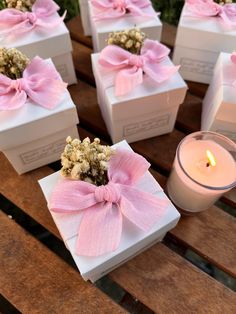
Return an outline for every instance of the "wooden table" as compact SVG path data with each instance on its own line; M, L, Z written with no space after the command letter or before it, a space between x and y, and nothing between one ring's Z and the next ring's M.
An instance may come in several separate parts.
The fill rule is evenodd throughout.
M232 278L236 278L236 226L234 217L218 206L214 206L208 210L193 217L182 217L177 227L168 233L163 243L159 243L112 272L108 276L109 283L119 287L123 294L118 303L113 300L111 294L107 295L96 286L88 282L84 282L79 273L73 266L72 260L63 245L60 236L47 208L46 203L37 181L59 169L59 163L43 167L19 177L1 152L0 157L0 185L1 201L0 206L3 210L0 214L0 279L2 296L1 301L2 312L17 314L17 310L24 313L121 313L127 311L134 313L225 313L236 313L236 297L234 291L208 274L206 270L193 265L187 258L190 252L194 252L212 267ZM92 51L91 38L85 38L82 34L80 19L76 18L68 23L73 42L75 67L79 80L78 84L68 88L77 106L80 119L79 131L81 138L99 136L104 142L111 143L96 102L96 93L90 60L90 55ZM171 168L177 145L186 134L199 130L200 125L201 101L206 89L204 85L190 83L187 97L179 112L175 129L171 134L133 143L132 148L149 160L152 164L152 172L161 185L165 186L166 180ZM165 24L163 42L169 46L173 45L176 29ZM235 208L236 194L233 190L221 200L220 204Z

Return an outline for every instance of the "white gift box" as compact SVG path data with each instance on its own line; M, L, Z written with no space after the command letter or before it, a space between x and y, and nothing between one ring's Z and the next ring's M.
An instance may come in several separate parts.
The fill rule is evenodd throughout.
M179 23L178 28L174 52L173 61L176 64L180 64L181 66L180 72L184 79L197 82L205 83L209 84L211 80L214 67L220 52L231 52L235 49L236 35L236 29L230 31L223 23L221 18L213 17L195 17L187 16L186 4L183 9Z
M147 38L160 41L161 37L162 28L162 24L160 20L157 16L155 17L150 17L130 16L126 16L119 18L113 18L109 20L108 19L96 21L92 18L96 11L97 13L97 9L93 7L89 0L89 12L91 28L92 35L93 47L94 52L100 52L107 44L106 40L108 39L110 33L114 31L119 31L136 27L142 30L147 36ZM151 10L148 7L147 11Z
M88 0L79 0L80 8L80 14L83 28L85 37L86 36L91 36L92 32L91 34L90 18L89 15Z
M0 149L5 155L19 174L21 174L39 167L59 159L65 145L66 136L70 135L74 137L78 137L77 124L79 122L76 108L72 100L68 91L66 90L59 104L52 110L46 109L34 103L28 99L27 103L18 109L9 111L0 111Z
M58 219L60 214L51 212L53 218L67 247L69 250L82 276L86 280L95 281L119 266L157 242L161 241L162 239L169 230L175 227L180 217L179 213L170 202L169 205L164 216L153 226L151 230L147 232L143 232L124 217L122 233L120 245L116 251L96 257L88 257L76 255L75 250L78 228L74 223L72 225L74 236L69 238L65 231L68 230L68 224L71 219L68 215L64 214L63 219ZM136 187L142 190L153 194L164 199L168 198L167 197L157 182L148 171L139 182ZM57 172L39 181L41 187L47 201L49 202L51 194L58 181L62 179L59 172ZM131 150L130 146L124 141L112 147L120 147Z
M106 71L98 62L100 54L97 54L92 54L92 64L97 90L98 103L104 120L113 143L116 143L124 139L129 143L172 132L174 127L179 106L184 100L187 90L187 86L181 77L179 73L174 74L168 81L164 82L158 86L146 76L144 82L136 87L132 92L124 96L116 97L113 83L114 79L114 72ZM168 66L173 65L168 57L162 64Z
M236 141L236 86L234 86L227 81L227 72L232 70L236 65L232 63L231 58L231 54L225 53L221 53L216 64L212 80L207 92L203 101L202 116L201 125L201 129L208 131L208 130L217 132L222 134ZM236 81L236 74L235 76L235 83ZM234 72L236 73L236 69Z
M2 38L0 40L0 46L8 48L15 48L19 50L24 54L30 59L36 56L40 56L41 58L46 59L51 58L53 62L61 76L64 82L68 83L69 85L77 83L72 57L72 46L70 37L69 32L64 23L62 21L58 26L46 32L37 28L34 29L27 33L18 36ZM54 14L58 16L57 12Z

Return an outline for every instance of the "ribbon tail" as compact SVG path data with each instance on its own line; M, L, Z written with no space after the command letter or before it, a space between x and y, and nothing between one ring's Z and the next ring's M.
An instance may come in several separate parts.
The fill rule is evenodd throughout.
M134 67L126 69L120 70L117 75L115 81L115 95L118 96L122 96L127 94L134 90L135 87L143 82L143 72L141 68L138 68L134 66Z
M166 199L163 199L155 195L144 192L129 186L121 185L122 196L119 204L123 215L142 230L147 232L165 213L168 206L170 202Z
M92 207L87 209L84 212L79 228L78 237L76 247L76 254L86 256L99 256L107 253L116 250L119 245L121 237L122 229L122 215L120 211L117 206L112 206L112 203L106 202L102 202Z

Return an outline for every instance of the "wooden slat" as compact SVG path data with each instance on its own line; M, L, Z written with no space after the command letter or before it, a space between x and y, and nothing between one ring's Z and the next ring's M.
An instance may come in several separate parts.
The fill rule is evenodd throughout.
M89 37L84 36L81 20L80 16L77 16L69 21L67 24L67 26L70 32L70 35L72 39L81 43L91 48L92 48L92 42L91 37L87 36Z
M226 313L231 314L235 312L236 304L236 294L207 275L199 272L197 268L173 252L162 244L157 244L147 251L143 253L111 273L111 278L123 287L130 293L154 311L158 313L191 313L206 314Z
M61 313L125 313L122 309L114 303L100 291L90 284L83 281L78 272L74 270L39 242L27 233L12 220L0 212L0 274L1 282L0 287L2 295L22 313Z

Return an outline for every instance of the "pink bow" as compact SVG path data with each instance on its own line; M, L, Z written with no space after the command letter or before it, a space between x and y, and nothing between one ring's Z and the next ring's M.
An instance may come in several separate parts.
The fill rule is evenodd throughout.
M83 181L63 180L57 185L53 192L49 206L50 210L54 212L61 213L75 214L74 219L78 219L77 213L81 213L82 217L79 218L78 223L79 228L75 254L89 256L98 256L116 250L120 242L122 231L122 221L124 216L143 231L148 231L158 220L164 213L169 203L169 201L137 189L134 186L145 173L148 169L150 165L143 157L133 152L122 150L117 150L114 156L112 156L109 162L108 177L109 181L107 185L98 187L89 183Z
M223 6L216 3L212 0L186 0L186 6L187 10L192 16L203 17L216 17L218 16L222 18L226 25L236 26L236 5L235 3L231 3L223 5Z
M157 83L159 84L167 80L179 70L179 66L165 66L161 63L169 54L170 50L165 46L156 41L146 39L141 50L141 54L139 55L133 54L115 45L109 45L102 50L100 55L99 62L102 66L112 70L117 70L118 72L115 78L115 92L116 96L122 96L132 91L137 85L142 84L144 77L144 73Z
M98 12L95 12L93 16L94 20L101 20L108 19L119 18L125 15L125 14L129 14L133 16L141 16L146 17L157 16L157 14L153 9L150 0L91 0L92 5L97 9L98 9ZM145 9L149 9L148 12L145 12Z
M64 92L65 92L67 84L62 81L58 73L53 65L49 64L45 61L36 56L26 68L23 73L23 77L19 79L13 80L4 75L0 74L0 110L12 110L17 109L23 106L26 102L28 97L34 102L39 105L48 109L53 109L60 101Z
M59 17L56 13L59 9L59 7L54 1L50 0L37 0L32 7L32 12L23 12L19 10L15 9L4 9L0 11L0 25L5 28L1 32L0 30L0 35L5 36L11 35L12 36L28 32L37 27L41 27L47 30L52 29L61 23L61 22L65 17L66 11L62 17Z

